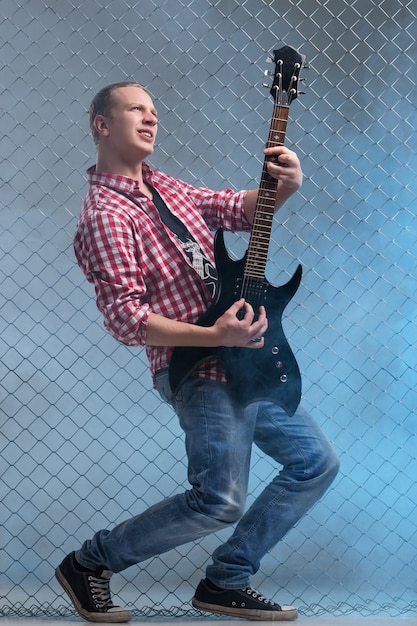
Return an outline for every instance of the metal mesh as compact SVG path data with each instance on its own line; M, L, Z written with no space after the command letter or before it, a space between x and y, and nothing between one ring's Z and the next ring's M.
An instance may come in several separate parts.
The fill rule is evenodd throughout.
M298 47L308 59L306 94L291 107L287 143L300 154L306 178L300 194L293 196L277 217L267 278L278 284L284 282L300 261L304 268L303 283L285 314L284 326L303 372L304 404L325 430L341 457L341 472L329 492L266 559L253 582L266 594L296 604L302 614L400 614L416 611L417 568L416 355L416 86L415 65L417 29L415 0L331 0L327 1L203 0L77 1L1 0L1 56L1 290L0 294L1 412L0 451L1 615L70 615L72 610L52 574L64 555L99 528L110 527L160 499L184 489L186 480L183 440L175 417L152 390L144 352L119 345L103 330L91 290L75 265L71 237L86 187L83 171L95 160L85 113L93 94L107 83L132 78L147 85L156 101L162 123L152 164L174 175L212 187L248 188L258 183L272 104L262 85L265 56L282 43ZM111 582L117 600L141 615L195 615L188 602L214 547L229 533L225 531L127 570ZM250 500L277 469L254 451ZM229 245L238 253L245 248L246 239L236 236Z

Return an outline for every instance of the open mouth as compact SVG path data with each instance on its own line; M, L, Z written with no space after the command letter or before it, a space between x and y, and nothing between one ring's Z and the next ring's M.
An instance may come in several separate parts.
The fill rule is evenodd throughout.
M150 131L146 130L141 130L137 132L139 133L138 134L145 138L149 140L153 140L153 135Z

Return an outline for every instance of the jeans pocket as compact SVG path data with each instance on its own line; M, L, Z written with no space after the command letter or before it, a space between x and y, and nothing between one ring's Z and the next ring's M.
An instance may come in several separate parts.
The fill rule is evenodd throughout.
M177 394L177 396L174 396L169 381L169 369L170 368L166 367L156 371L154 379L155 386L159 394L164 401L173 406L174 410L177 410L177 406L181 404L181 400L182 396L181 389Z

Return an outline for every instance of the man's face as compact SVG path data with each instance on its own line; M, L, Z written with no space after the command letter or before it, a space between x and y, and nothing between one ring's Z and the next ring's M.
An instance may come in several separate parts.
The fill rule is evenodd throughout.
M116 151L123 160L142 160L153 152L155 139L157 131L157 113L151 98L142 88L135 86L127 86L116 89L112 94L112 104L111 115L105 118L106 130L106 140L110 148Z

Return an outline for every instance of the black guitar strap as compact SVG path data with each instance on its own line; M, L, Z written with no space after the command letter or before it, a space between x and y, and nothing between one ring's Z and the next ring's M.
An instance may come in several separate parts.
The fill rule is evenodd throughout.
M148 183L146 183L152 194L153 202L157 209L163 222L178 238L183 248L191 262L194 268L202 279L209 290L212 296L214 296L217 284L217 272L214 266L203 253L200 247L182 221L171 212L163 199L156 189Z
M148 183L146 183L152 194L153 202L157 209L164 224L183 242L193 238L183 223L171 212L159 193L153 186Z

